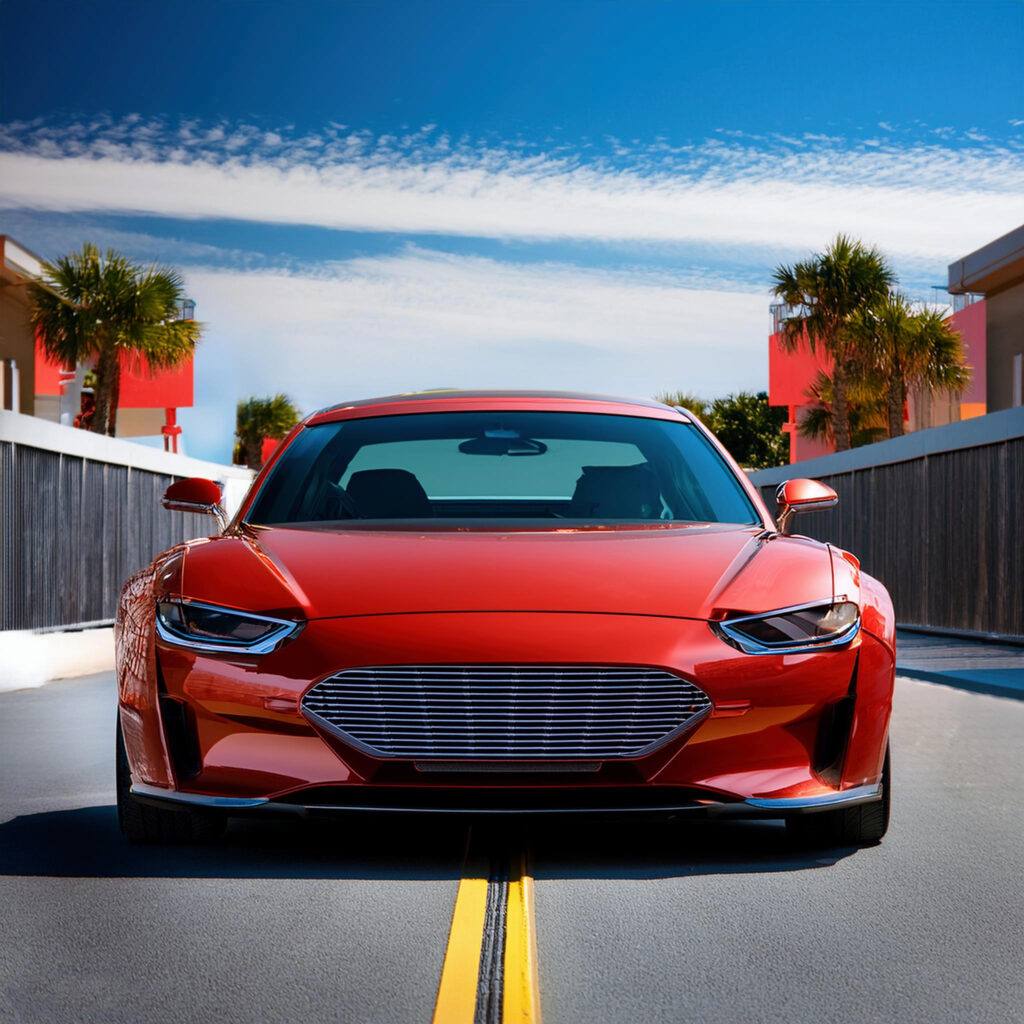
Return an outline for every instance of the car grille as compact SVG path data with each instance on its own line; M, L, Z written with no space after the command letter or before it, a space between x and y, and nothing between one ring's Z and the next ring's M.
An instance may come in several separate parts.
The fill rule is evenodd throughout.
M598 666L486 665L373 666L346 670L313 686L301 700L304 715L374 755L392 758L495 759L600 759L635 756L650 750L709 711L712 703L700 688L665 670L642 667Z

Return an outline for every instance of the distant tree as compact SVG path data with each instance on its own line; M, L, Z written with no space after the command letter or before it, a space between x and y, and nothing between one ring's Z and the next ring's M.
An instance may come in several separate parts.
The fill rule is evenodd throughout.
M31 321L48 357L70 367L88 359L95 359L95 408L88 427L94 432L115 435L120 392L121 354L126 353L140 362L143 357L151 370L171 369L191 356L203 330L198 322L179 318L184 296L182 278L173 270L155 265L143 269L111 249L102 256L94 245L85 242L81 251L59 257L54 263L44 263L42 280L28 284L28 293L32 304Z
M272 397L264 398L251 397L238 403L236 418L236 461L244 461L248 468L258 470L262 465L262 446L265 439L283 437L298 423L301 417L297 409L287 396L280 393Z
M964 353L959 334L950 327L947 319L938 311L925 308L916 309L902 292L892 291L870 308L858 310L851 317L849 331L858 348L864 371L870 377L881 380L889 438L903 435L903 413L909 390L917 386L931 393L944 390L962 390L970 383L971 372L964 364Z
M788 412L783 408L770 406L767 392L751 393L742 391L737 394L715 399L711 405L708 425L741 466L758 469L782 465L788 461L788 440L782 430Z
M784 464L788 457L788 445L782 430L786 417L785 409L770 407L766 392L754 394L745 391L708 401L687 392L662 392L654 396L656 400L669 405L680 406L696 414L720 440L741 465L750 468L764 468Z
M836 449L840 451L850 448L849 377L854 373L857 358L856 343L850 335L849 324L853 314L882 302L896 278L887 261L878 249L840 234L821 252L791 266L781 264L773 273L774 295L786 304L792 313L782 321L781 333L783 344L795 351L805 336L813 352L821 348L832 358L833 366L831 375L833 398L829 412Z
M852 448L882 440L886 435L886 419L883 381L876 375L868 374L861 370L848 381L848 421ZM824 372L819 372L815 380L806 393L811 402L804 417L797 426L801 436L835 444L831 412L834 391L831 377Z

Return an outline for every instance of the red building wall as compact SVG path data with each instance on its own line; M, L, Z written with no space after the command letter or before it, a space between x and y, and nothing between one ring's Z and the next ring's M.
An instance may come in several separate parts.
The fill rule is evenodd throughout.
M57 363L50 360L46 355L38 338L38 333L35 341L34 374L34 395L61 395L60 383L62 367Z
M986 399L987 389L986 360L986 302L982 300L968 305L961 311L954 313L950 319L950 326L960 333L965 352L965 360L972 372L971 382L961 399L960 412L962 420L985 414L987 410Z
M194 404L193 369L193 357L189 358L176 369L160 371L152 374L145 359L132 357L122 353L121 365L120 404L126 408L175 408L190 407Z
M194 371L191 357L175 369L151 373L146 359L122 353L120 358L121 376L119 405L124 408L176 408L189 407L194 404ZM35 395L61 395L60 381L62 369L59 364L50 360L37 339L35 353Z
M820 371L831 372L832 361L822 350L812 352L805 339L795 351L787 351L781 342L781 334L770 335L769 348L769 405L788 407L787 422L783 428L790 438L790 463L830 453L834 450L833 445L820 441L801 437L796 429L801 417L800 410L812 402L807 393Z

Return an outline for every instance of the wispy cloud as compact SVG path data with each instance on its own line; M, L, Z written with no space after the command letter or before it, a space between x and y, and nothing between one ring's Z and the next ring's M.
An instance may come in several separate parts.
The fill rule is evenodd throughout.
M314 274L184 267L190 291L201 297L201 315L212 327L197 356L197 411L185 414L190 436L230 437L231 406L237 397L288 389L307 412L345 398L440 386L561 387L648 395L662 388L684 388L710 395L763 387L766 376L767 299L762 292L743 292L645 270L597 271L560 264L517 264L474 257L459 257L409 247L395 256L354 259L326 266Z
M0 206L58 211L96 211L200 219L216 218L327 227L340 230L516 239L572 239L611 243L639 241L789 247L817 246L840 229L860 235L896 255L944 261L1024 220L1024 152L1015 144L925 145L867 139L855 145L830 140L730 138L671 148L663 139L644 146L612 140L605 156L560 148L556 154L514 141L452 139L432 126L398 136L379 136L332 126L319 135L298 135L243 125L166 124L140 119L116 122L102 120L59 130L44 124L8 126L0 142Z
M197 355L197 408L182 414L195 450L224 459L212 438L230 438L235 399L285 389L308 411L347 397L436 386L552 386L646 395L663 388L683 388L710 396L767 385L768 280L772 266L823 244L840 229L878 244L895 258L905 283L929 284L946 263L1024 221L1024 149L1012 139L972 141L959 131L884 125L884 137L854 141L816 133L789 138L726 132L701 143L607 139L565 143L452 137L431 124L383 137L337 124L311 135L276 126L191 121L175 124L137 117L77 124L32 123L0 126L0 209L23 243L46 252L62 251L89 238L144 258L172 260L182 269L209 332ZM223 220L379 234L370 250L390 253L323 263L321 253L353 251L366 240L355 234L325 248L322 232L276 232L272 251L249 252L266 233L252 228L224 231Z

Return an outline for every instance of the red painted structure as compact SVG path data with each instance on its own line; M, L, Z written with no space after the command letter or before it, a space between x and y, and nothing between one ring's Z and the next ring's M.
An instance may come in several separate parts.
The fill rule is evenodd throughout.
M831 373L831 358L820 349L813 353L805 339L795 351L788 351L782 344L781 334L773 333L769 340L769 403L774 406L785 406L788 410L788 418L782 429L790 438L790 463L830 453L835 449L830 443L802 437L797 430L802 410L810 404L808 392L820 372Z
M360 403L315 414L291 433L259 475L226 535L173 548L127 582L117 617L118 683L125 758L119 801L125 816L140 799L153 811L171 804L243 812L260 808L297 811L311 803L334 806L429 807L455 798L479 807L546 801L570 810L601 800L625 807L662 806L702 813L783 816L875 800L888 791L883 771L894 674L894 615L887 593L849 554L806 538L781 536L755 490L723 449L697 424L750 499L756 525L667 521L579 523L561 518L527 523L426 519L318 523L315 529L247 525L254 498L306 426L350 419L436 412L511 410L607 414L687 423L687 417L670 407L568 395L461 394ZM634 755L576 767L571 756L556 762L506 761L498 774L487 762L425 771L418 760L377 756L327 730L302 710L303 696L316 684L350 668L425 665L613 666L663 670L682 685L698 686L711 702L697 721ZM718 626L736 617L824 602L855 603L861 628L833 648L751 654L730 644ZM279 647L259 655L208 652L154 631L158 602L211 607L282 620L292 633ZM423 715L445 695L424 693Z
M974 302L950 316L950 326L960 333L967 365L971 368L971 382L961 398L960 412L962 420L987 413L986 326L986 302L981 300Z
M165 423L160 429L165 438L165 447L178 452L178 441L182 429L177 423L177 409L194 405L194 367L192 356L174 369L151 371L145 358L125 352L120 355L120 386L119 409L165 409ZM62 395L66 385L74 376L74 372L49 359L37 337L35 347L35 394L40 395Z
M278 446L281 442L282 438L265 438L262 443L261 450L261 465L267 463L272 457Z
M812 353L805 338L795 351L788 351L782 343L781 334L773 332L769 339L769 403L774 406L785 406L788 410L788 418L782 429L790 436L790 464L834 452L834 446L830 443L802 437L796 430L804 411L810 404L808 393L820 372L831 373L831 358L821 350ZM977 301L950 315L949 324L960 333L966 361L972 372L971 384L960 398L959 417L965 419L986 413L986 313L984 301ZM905 410L904 421L910 418Z

